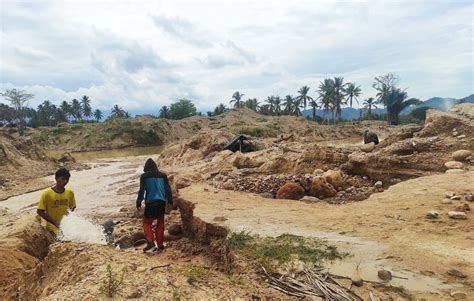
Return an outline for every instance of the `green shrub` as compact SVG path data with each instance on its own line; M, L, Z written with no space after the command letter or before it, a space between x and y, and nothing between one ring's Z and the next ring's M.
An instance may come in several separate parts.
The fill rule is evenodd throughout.
M103 280L102 280L99 288L100 292L110 298L114 298L113 297L121 292L123 288L123 282L124 276L126 272L126 268L122 270L122 274L120 277L120 279L116 278L113 274L112 268L110 264L108 264L107 267L107 273Z

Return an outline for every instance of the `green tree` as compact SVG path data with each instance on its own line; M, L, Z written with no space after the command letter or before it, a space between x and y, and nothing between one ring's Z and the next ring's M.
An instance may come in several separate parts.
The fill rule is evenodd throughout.
M166 118L166 119L170 118L170 111L169 107L165 105L166 106L162 106L159 112L159 117L162 118Z
M371 97L367 99L363 102L364 108L366 108L368 111L368 115L367 115L369 119L370 120L372 116L372 108L377 108L374 102L375 102L374 98Z
M386 96L385 103L386 103L388 119L388 124L393 125L399 125L399 115L401 111L411 105L415 105L421 103L420 99L412 98L408 98L407 92L402 90L398 88L392 88L390 92Z
M252 99L248 99L244 102L244 106L254 111L257 111L259 104L258 100L255 98L250 98Z
M241 108L243 104L242 103L242 96L243 98L244 94L242 94L238 91L237 91L232 95L232 99L230 101L231 104L234 103L234 107L237 108Z
M327 119L326 120L329 125L329 112L333 110L333 98L334 90L333 85L334 87L334 81L331 79L326 78L319 84L318 91L319 94L318 99L320 100L322 108L323 108L323 119Z
M15 112L15 117L18 121L18 131L20 135L24 134L25 123L24 116L24 110L28 101L34 97L32 94L25 93L25 90L11 89L4 92L0 94L2 96L9 101Z
M284 100L282 104L283 106L283 110L285 114L290 115L294 114L294 98L290 95L286 95Z
M310 89L308 86L302 86L298 92L299 94L296 98L300 103L301 104L303 105L304 109L306 109L308 103L313 100L313 98L307 95Z
M92 112L91 101L89 97L85 95L81 98L81 111L84 117L89 118L92 116Z
M6 104L0 103L0 121L3 125L4 123L8 124L12 124L13 120L14 121L16 114L14 109Z
M197 114L197 111L195 106L192 102L191 100L185 99L181 99L176 102L172 104L171 103L170 112L170 118L173 119L180 119L192 116Z
M431 108L430 107L422 106L424 107L419 107L414 109L410 114L413 118L417 119L420 121L425 121L426 117L426 111Z
M108 119L123 118L128 118L130 117L129 113L116 104L112 107L110 117L109 115Z
M356 86L355 83L350 82L346 84L345 92L347 97L347 100L349 100L349 104L351 108L352 106L353 100L354 100L358 103L357 97L360 96L361 92L360 86Z
M82 109L81 104L78 99L73 99L71 105L71 114L75 120L75 121L82 120Z
M316 110L319 106L316 100L312 99L313 100L310 100L309 104L312 108L312 116L313 120L316 120Z
M97 122L101 122L99 121L101 120L103 116L102 112L98 109L97 108L94 112L94 117Z
M60 106L60 110L61 110L63 115L66 117L66 120L69 120L69 117L72 116L72 110L71 106L67 101L63 101Z
M343 84L344 78L342 77L335 77L333 81L333 89L334 89L332 101L335 112L335 118L334 122L337 122L341 116L341 106L346 103L345 98L344 100L345 95L344 82Z

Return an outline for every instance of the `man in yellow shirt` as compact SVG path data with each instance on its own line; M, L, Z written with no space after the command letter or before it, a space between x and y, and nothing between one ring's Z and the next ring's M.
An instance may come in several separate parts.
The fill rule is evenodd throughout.
M68 210L74 211L76 204L74 194L71 189L66 189L65 187L69 181L70 175L69 170L62 168L56 171L55 176L56 184L52 187L44 190L42 194L38 205L37 212L38 215L47 221L47 229L54 234L59 235L59 226L62 219L68 212Z

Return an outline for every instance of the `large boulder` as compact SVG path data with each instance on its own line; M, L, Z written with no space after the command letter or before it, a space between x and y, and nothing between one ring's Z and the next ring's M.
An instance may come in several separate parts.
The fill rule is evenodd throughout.
M361 145L360 148L361 151L367 153L372 152L375 148L375 143L373 142L370 143Z
M276 197L279 199L289 199L298 200L302 198L304 196L305 192L304 188L300 185L296 183L290 182L286 182L277 192Z
M467 160L470 156L471 158L472 152L468 150L459 150L454 152L453 151L452 156L453 160L458 161L462 161L460 162Z
M321 176L317 176L315 177L314 177L311 185L310 194L318 198L323 198L335 196L337 194L337 190L330 184L326 181L325 177Z
M444 166L449 169L462 169L463 167L463 163L456 161L449 161L445 163Z
M323 175L327 183L331 184L336 190L342 188L343 184L343 176L341 171L337 170L327 170Z

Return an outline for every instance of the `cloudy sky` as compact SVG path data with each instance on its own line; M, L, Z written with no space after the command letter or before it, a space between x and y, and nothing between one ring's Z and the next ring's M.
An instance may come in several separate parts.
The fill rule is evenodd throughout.
M326 77L341 76L362 86L362 99L375 95L371 85L375 76L391 72L400 76L400 86L408 89L409 96L424 100L434 96L460 98L473 93L473 1L344 1L218 1L175 1L26 1L0 0L1 21L0 44L0 90L19 88L35 95L29 106L34 107L46 99L56 103L87 95L91 98L93 107L108 111L115 103L132 112L157 113L160 107L183 97L193 100L198 109L205 112L222 102L227 104L234 90L244 93L244 98L255 97L262 101L269 95L295 95L301 86L308 85L312 96L316 95L317 84Z

